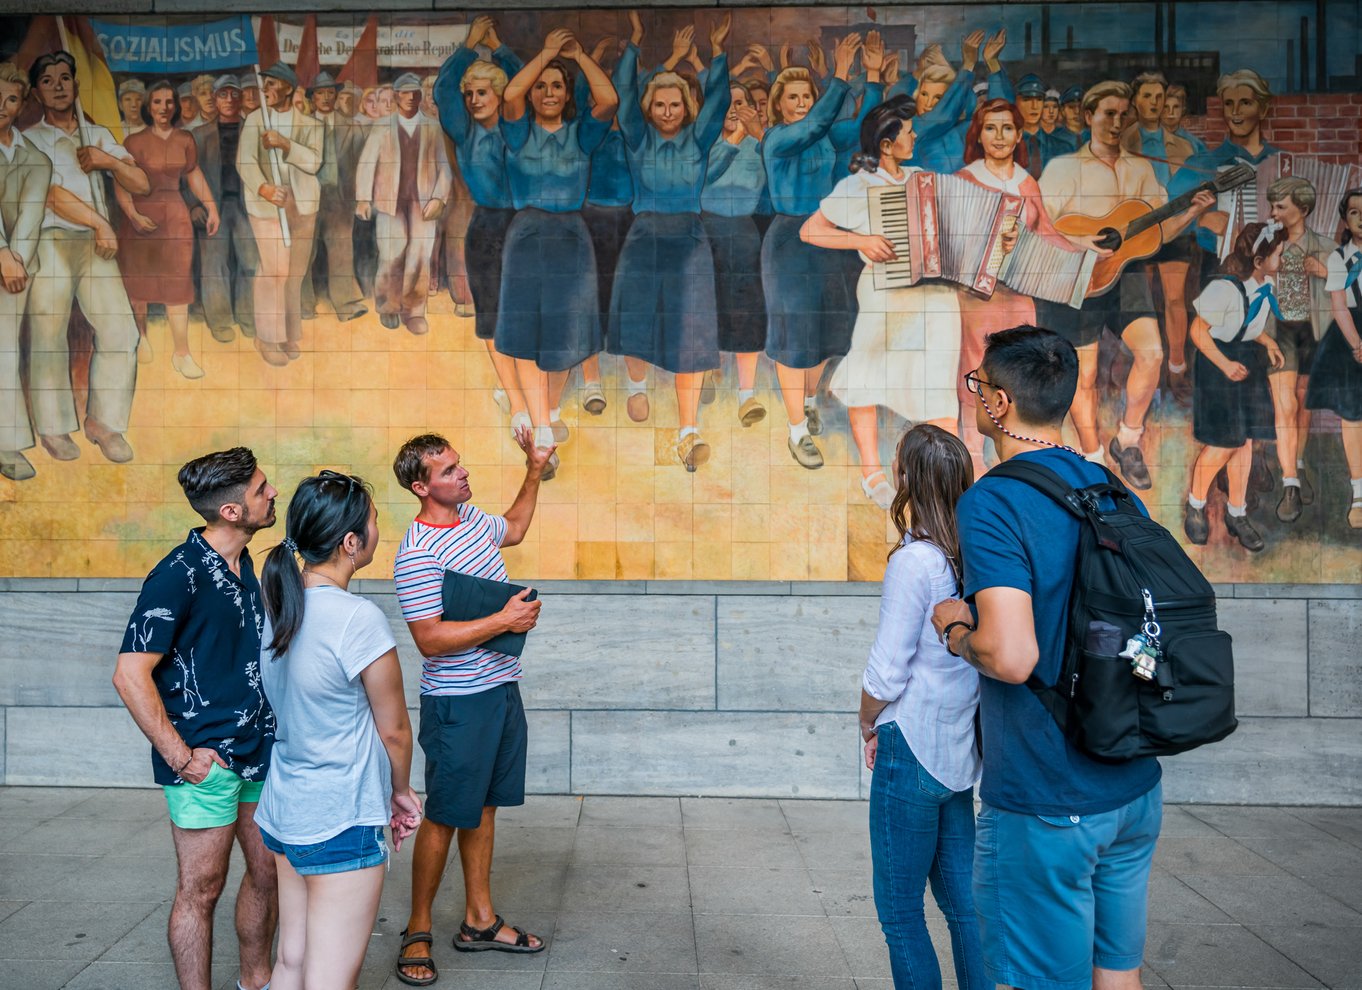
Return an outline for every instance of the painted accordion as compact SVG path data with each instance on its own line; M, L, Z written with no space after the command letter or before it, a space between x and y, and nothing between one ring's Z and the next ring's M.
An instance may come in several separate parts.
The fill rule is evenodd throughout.
M1316 205L1306 219L1307 227L1326 239L1335 240L1339 218L1333 207L1347 190L1362 185L1362 167L1354 164L1335 164L1287 152L1281 152L1266 159L1257 165L1255 182L1221 195L1217 207L1228 214L1230 221L1228 233L1222 240L1222 257L1230 251L1240 230L1249 223L1269 220L1271 215L1267 194L1272 184L1280 178L1295 177L1308 181L1316 192Z
M876 289L905 288L934 277L952 281L988 297L1000 281L1019 293L1079 308L1089 288L1096 253L1078 252L1054 244L1029 230L1021 221L1023 198L986 188L961 177L924 171L911 173L905 184L876 186L868 189L871 232L892 242L897 256L895 261L871 264ZM1018 240L1012 252L1004 254L1001 236L1017 226Z

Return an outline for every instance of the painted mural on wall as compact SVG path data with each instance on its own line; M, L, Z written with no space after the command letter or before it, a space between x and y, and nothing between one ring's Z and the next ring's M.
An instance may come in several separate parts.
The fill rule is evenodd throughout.
M1082 381L1071 412L1071 444L1121 474L1217 580L1335 582L1362 580L1362 192L1358 130L1362 85L1356 4L1246 3L957 7L522 12L513 15L45 16L0 18L0 576L139 576L191 521L173 480L178 465L205 449L252 445L282 490L322 465L357 471L376 481L383 513L401 521L412 512L387 465L402 439L429 428L449 434L471 469L476 502L493 509L510 500L522 476L511 431L524 425L559 454L532 539L507 555L523 578L878 579L887 547L894 441L907 422L932 421L963 436L981 472L991 463L968 382L989 331L1027 322L1051 327L1079 347Z

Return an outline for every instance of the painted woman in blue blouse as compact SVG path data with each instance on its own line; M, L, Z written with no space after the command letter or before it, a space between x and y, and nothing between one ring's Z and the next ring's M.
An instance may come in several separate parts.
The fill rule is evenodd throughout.
M506 178L506 146L499 127L502 94L510 76L523 68L523 61L501 43L491 17L481 16L474 19L463 45L443 63L432 91L443 130L454 145L458 167L475 205L464 239L465 262L475 307L475 335L485 342L502 392L506 395L512 430L531 423L512 357L498 353L494 341L501 281L501 258L508 228L515 215ZM479 59L476 48L483 44L492 49L493 62Z
M496 337L497 349L514 357L539 446L548 447L567 434L557 413L568 371L601 349L596 263L589 233L580 212L587 193L591 156L608 132L619 101L612 83L567 29L558 29L549 33L543 50L510 81L503 95L501 130L507 145L507 172L513 205L519 211L507 233ZM575 106L573 62L590 82L590 112Z
M860 34L850 34L837 44L834 54L834 76L820 98L809 70L793 66L782 71L772 87L767 113L773 125L761 143L769 192L776 215L762 245L762 279L768 318L766 353L775 363L789 422L788 448L797 462L810 470L823 466L823 455L812 438L823 430L814 395L827 359L847 354L856 313L855 301L848 292L843 259L836 253L801 242L799 229L835 185L834 170L839 151L858 145L861 120L883 98L879 79L885 52L877 32L871 32L861 56L869 84L859 113L853 119L836 120L846 94L851 67L862 44Z
M722 47L732 21L729 14L710 32L713 60L704 80L704 106L698 112L689 85L683 77L666 71L655 74L640 97L638 72L639 48L629 44L615 73L620 99L619 120L634 186L634 221L620 255L611 302L608 342L610 351L625 356L631 382L643 381L648 363L674 374L679 423L676 455L690 472L709 459L710 450L698 432L698 412L704 373L719 366L717 307L713 255L699 212L709 152L722 130L730 99L727 60Z

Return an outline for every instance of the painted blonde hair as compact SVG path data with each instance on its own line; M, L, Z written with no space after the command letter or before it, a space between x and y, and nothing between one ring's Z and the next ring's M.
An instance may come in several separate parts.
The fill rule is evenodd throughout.
M211 91L214 80L214 76L207 74L201 74L193 79L191 85L191 92L196 95L205 89Z
M1227 89L1239 86L1245 86L1249 88L1256 98L1261 110L1266 111L1273 95L1267 82L1262 76L1252 69L1242 69L1221 75L1217 82L1217 93L1223 100L1224 94Z
M649 80L641 99L641 107L645 117L650 119L650 107L656 92L661 89L672 88L680 91L685 111L683 126L691 123L697 117L698 107L690 85L686 78L675 72L665 71L656 74Z
M1081 106L1084 113L1094 113L1102 100L1106 98L1113 97L1129 101L1133 94L1130 86L1124 82L1115 80L1107 80L1098 83L1091 87L1084 93Z
M930 83L942 83L949 84L953 82L957 75L956 70L948 64L933 63L923 67L918 75L919 85Z
M488 60L478 59L471 64L464 74L460 82L460 93L467 93L473 80L483 80L489 83L496 95L500 98L508 83L508 78L504 70L496 64Z
M13 62L6 61L0 64L0 82L19 85L21 103L27 99L30 89L27 74L19 69Z
M784 90L790 83L801 82L809 85L814 100L818 100L819 94L818 85L809 69L798 66L791 66L781 71L769 89L767 115L772 124L783 124L780 105Z

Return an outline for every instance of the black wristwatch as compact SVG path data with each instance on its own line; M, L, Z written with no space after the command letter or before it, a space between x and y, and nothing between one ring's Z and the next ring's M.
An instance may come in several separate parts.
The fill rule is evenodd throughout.
M950 636L954 628L959 627L963 627L970 631L974 631L976 627L968 622L961 620L956 620L948 624L944 629L942 635L943 642L948 652L953 656L960 657L951 647L950 640Z

